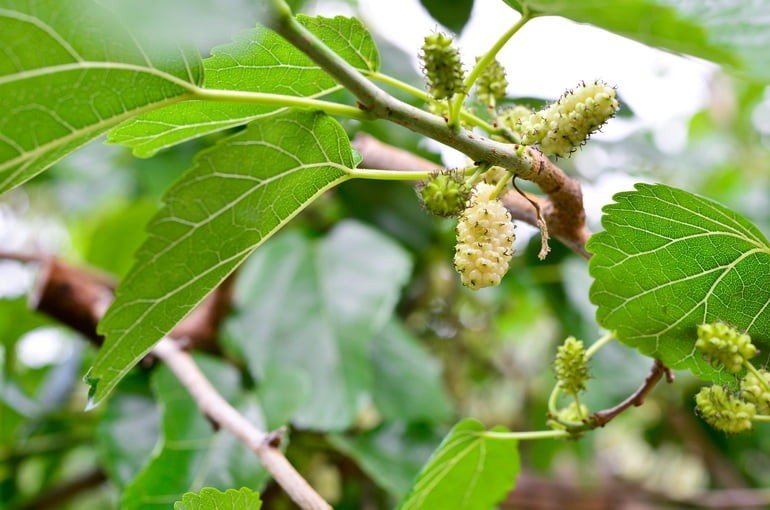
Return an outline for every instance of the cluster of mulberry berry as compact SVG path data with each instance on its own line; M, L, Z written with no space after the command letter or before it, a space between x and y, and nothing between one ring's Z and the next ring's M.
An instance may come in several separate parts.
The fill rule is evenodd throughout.
M698 339L695 345L714 365L723 367L732 373L737 373L746 368L747 372L740 383L740 393L732 393L719 385L701 389L696 398L697 409L704 420L713 427L728 433L736 433L751 429L753 419L757 414L770 415L770 374L767 370L754 368L748 361L758 354L750 336L722 322L718 322L698 325Z
M457 227L457 240L455 251L454 263L464 285L475 290L485 287L498 285L507 271L513 252L513 243L515 239L515 231L510 214L502 203L497 199L491 197L496 187L485 183L479 183L459 219Z
M428 84L428 90L433 97L438 100L451 98L455 94L462 91L465 75L458 49L453 46L453 38L442 33L435 33L425 37L421 55L424 71Z
M567 92L554 103L518 122L518 131L522 136L522 142L527 145L538 144L543 153L558 156L567 156L587 141L589 136L600 128L615 114L619 107L615 89L599 81L588 84L582 83L575 89Z

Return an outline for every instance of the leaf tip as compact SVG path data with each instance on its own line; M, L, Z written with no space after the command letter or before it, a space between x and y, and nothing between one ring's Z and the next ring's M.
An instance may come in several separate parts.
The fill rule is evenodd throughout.
M101 378L92 376L93 369L90 369L84 378L85 383L89 386L87 401L85 408L86 412L93 410L100 404L101 398L99 395L99 383Z

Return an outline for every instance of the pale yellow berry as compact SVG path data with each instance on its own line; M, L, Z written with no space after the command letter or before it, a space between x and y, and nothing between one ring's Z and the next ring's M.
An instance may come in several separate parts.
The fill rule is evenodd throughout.
M566 93L554 103L533 114L527 119L520 121L520 128L523 143L531 145L537 143L543 153L559 156L567 156L586 141L591 134L596 131L610 119L619 108L615 89L598 81L588 84L582 83L575 89Z
M457 227L457 241L455 252L454 263L464 285L475 290L485 287L498 285L507 271L513 252L513 242L515 238L514 226L509 212L499 200L490 198L496 187L480 182L475 189L467 207L460 216Z

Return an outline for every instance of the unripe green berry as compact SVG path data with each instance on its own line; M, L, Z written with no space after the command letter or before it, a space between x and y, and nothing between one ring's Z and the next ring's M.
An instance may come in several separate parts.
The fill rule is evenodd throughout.
M598 130L613 116L619 107L615 89L598 81L590 84L581 83L576 89L567 92L555 102L520 122L522 138L522 142L529 145L538 143L542 153L560 156L567 156L587 141L590 135Z
M590 376L588 369L588 360L583 342L571 336L567 338L564 342L558 349L554 364L554 370L559 388L565 392L574 395L586 389L586 384Z
M456 93L462 90L465 76L458 49L453 47L453 38L442 33L435 33L425 37L421 55L423 69L427 79L429 93L436 99L449 99Z
M498 285L507 271L513 252L513 244L515 237L514 226L509 212L499 200L490 198L496 187L479 182L458 221L454 263L464 285L475 290L485 287Z
M744 400L755 405L758 413L766 415L770 414L770 393L762 383L758 377L752 372L748 372L745 377L741 380L741 395ZM758 370L766 384L770 384L770 372L764 369Z
M723 386L703 387L696 396L697 410L705 421L714 428L728 433L737 433L752 429L752 420L756 414L756 408L754 404L742 400L730 394Z
M505 68L495 58L484 70L477 80L476 95L478 99L490 107L495 107L496 101L505 97L508 85ZM478 57L477 62L481 59Z
M433 175L418 185L418 195L423 206L429 213L443 217L452 217L458 215L464 208L471 194L471 189L466 183L461 173L452 171L444 171Z
M741 333L736 329L722 322L717 322L709 324L698 325L698 339L695 345L712 363L724 366L729 372L734 373L740 372L746 362L757 354L757 348L753 345L749 335Z

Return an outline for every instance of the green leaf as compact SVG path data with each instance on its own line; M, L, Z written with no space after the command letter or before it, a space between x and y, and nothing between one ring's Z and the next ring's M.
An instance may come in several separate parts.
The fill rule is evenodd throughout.
M258 494L247 488L241 488L240 490L230 489L224 492L211 488L204 488L198 493L188 493L183 496L182 500L174 503L174 510L260 510L262 503Z
M441 440L441 434L423 425L407 425L403 423L388 423L375 429L356 436L329 435L328 439L334 447L355 460L366 473L380 486L396 497L401 498L408 492L413 481Z
M374 372L373 396L375 404L385 419L391 420L441 422L449 418L452 412L450 401L442 385L441 366L397 320L391 320L384 329L372 342L370 350L370 357Z
M474 419L466 419L457 424L446 437L419 474L410 492L400 506L399 510L417 510L439 508L443 510L490 510L512 490L519 472L518 440L512 439L486 436L484 426ZM501 427L493 431L505 431Z
M294 415L312 395L311 382L305 373L283 370L279 367L267 367L258 385L257 394L267 417L267 430L275 430L289 423ZM245 349L249 351L249 347L240 343L235 348L236 352ZM244 358L248 356L240 356Z
M504 0L510 5L521 12L521 5L526 5L533 14L562 16L580 22L589 23L643 43L672 51L701 57L725 65L751 78L763 81L770 81L770 34L764 22L770 15L770 3L763 1L712 0L708 1L678 0L615 0L611 3L604 0Z
M238 279L235 301L236 315L227 325L229 341L241 354L254 378L260 381L260 395L265 404L280 401L284 388L270 381L275 378L285 381L287 371L300 391L290 391L294 401L293 423L300 427L319 430L338 430L346 428L353 422L363 396L369 392L372 382L372 370L369 354L372 339L391 317L402 287L410 275L411 263L405 251L378 232L355 222L343 222L322 240L314 242L297 234L287 234L263 247L244 268ZM264 410L269 417L275 412L269 407Z
M148 238L137 253L136 263L117 290L115 301L99 326L106 339L88 376L94 405L103 399L132 366L148 352L156 342L179 322L266 239L285 224L324 191L348 179L348 171L353 162L349 140L339 123L322 113L291 112L263 124L251 124L248 129L199 154L193 168L182 177L164 198L165 206L148 226Z
M597 319L604 328L616 331L620 340L647 355L658 358L672 368L688 369L702 378L716 379L720 376L695 350L697 324L721 320L748 332L758 345L770 346L770 246L765 236L745 218L714 202L681 190L662 185L636 184L636 191L617 194L614 203L604 208L603 223L605 231L594 235L586 246L593 254L589 268L594 280L590 293L591 301L598 306Z
M3 57L0 61L0 194L30 179L54 163L124 120L153 109L183 100L202 79L202 68L197 54L176 49L174 53L152 49L120 25L110 11L94 0L0 0L0 45L3 49Z
M457 33L461 32L468 21L474 4L474 0L421 0L422 4L434 19L446 27Z
M215 432L211 425L187 390L167 367L161 366L153 374L153 388L163 410L162 437L151 460L126 488L123 494L121 508L125 510L138 509L166 509L186 492L197 490L204 486L223 488L238 486L260 486L267 476L254 453L243 445L228 431ZM231 402L240 402L239 410L257 426L262 427L260 412L253 396L243 395L239 373L234 368L213 358L199 356L196 361L206 376L225 399Z
M146 238L145 226L158 210L154 201L144 200L129 202L113 200L108 207L92 214L75 228L73 233L74 243L88 265L102 269L115 275L121 276L127 273L134 261L133 255Z
M212 49L212 56L204 61L207 88L270 93L316 98L340 89L339 85L303 53L272 31L262 26L237 35L234 43ZM287 110L274 106L220 103L192 100L148 113L125 123L111 131L108 137L109 141L131 147L137 156L148 157L160 150L193 138L268 117ZM300 16L298 20L352 65L361 70L376 71L380 63L377 49L370 35L357 19L341 17L329 18Z

